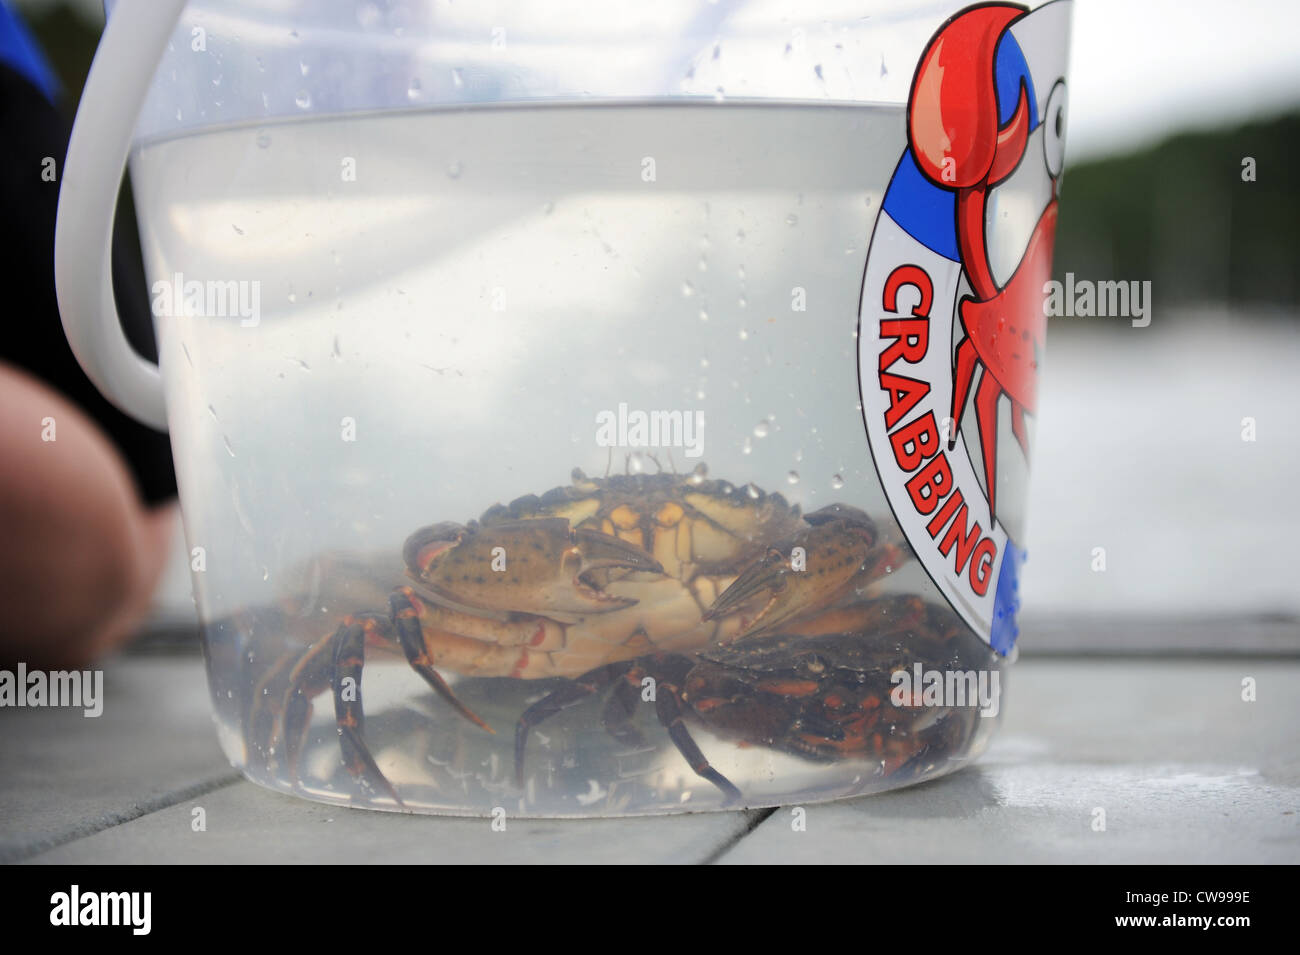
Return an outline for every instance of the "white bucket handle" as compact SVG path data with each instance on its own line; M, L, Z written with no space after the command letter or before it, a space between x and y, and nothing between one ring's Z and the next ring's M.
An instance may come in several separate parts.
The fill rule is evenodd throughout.
M73 127L62 174L55 234L55 284L63 327L72 351L92 383L118 408L151 427L166 431L166 416L159 367L139 356L125 339L112 293L112 234L116 202L136 120L161 55L187 0L119 0L109 18L88 75Z

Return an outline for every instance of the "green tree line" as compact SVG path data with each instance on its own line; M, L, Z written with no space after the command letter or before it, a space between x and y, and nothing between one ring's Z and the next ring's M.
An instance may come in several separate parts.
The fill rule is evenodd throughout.
M1181 133L1147 149L1068 166L1062 183L1061 208L1054 265L1058 280L1068 271L1091 280L1149 280L1161 302L1203 302L1300 304L1300 183L1290 162L1300 144L1300 112L1226 129Z

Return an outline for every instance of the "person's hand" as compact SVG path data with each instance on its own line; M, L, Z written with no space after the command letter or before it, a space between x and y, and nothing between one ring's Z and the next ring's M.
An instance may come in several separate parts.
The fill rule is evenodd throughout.
M174 505L146 511L120 454L90 419L61 396L15 367L0 362L0 665L20 661L39 667L79 667L127 639L146 615L167 555Z

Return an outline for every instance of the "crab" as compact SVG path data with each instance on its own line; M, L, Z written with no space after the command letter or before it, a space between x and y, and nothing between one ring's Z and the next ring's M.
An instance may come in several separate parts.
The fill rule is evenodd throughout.
M963 749L976 728L977 710L970 706L924 707L919 692L896 699L894 674L920 663L926 668L968 670L992 665L992 650L977 652L965 625L950 609L910 596L890 596L864 602L859 626L845 632L831 619L815 620L728 645L707 648L691 656L658 652L639 659L607 664L548 694L528 708L517 723L515 745L516 783L522 788L529 732L557 713L605 690L610 693L602 722L608 732L623 743L639 742L630 717L650 678L656 716L695 773L718 787L729 806L742 800L740 790L710 764L684 723L688 717L717 736L743 745L760 745L820 763L854 759L876 763L878 774L900 780L920 774L951 753Z
M411 668L462 717L489 733L494 730L459 700L443 674L534 680L550 678L582 679L606 666L636 667L637 662L662 658L693 662L697 654L772 635L860 632L872 628L879 609L863 602L877 581L909 557L906 545L884 536L865 512L837 504L804 515L779 494L712 479L699 467L693 475L631 474L592 479L575 469L572 484L489 508L476 522L431 524L410 534L402 550L407 581L389 593L387 611L348 614L332 634L275 668L252 695L259 708L274 684L285 689L251 720L269 725L266 752L282 751L294 780L317 696L331 691L344 765L363 787L403 805L397 792L379 769L364 738L361 681L367 647L398 647Z

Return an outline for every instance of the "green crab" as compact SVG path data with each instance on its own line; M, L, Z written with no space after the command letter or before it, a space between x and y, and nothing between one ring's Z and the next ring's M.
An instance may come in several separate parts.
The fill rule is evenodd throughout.
M726 654L756 652L776 637L792 648L801 640L872 632L880 626L881 606L872 602L873 584L910 556L905 545L885 537L865 512L838 504L805 514L778 494L708 478L698 469L694 475L639 474L592 478L575 469L572 484L491 508L469 524L441 522L418 529L406 539L402 554L408 580L389 593L387 610L345 615L332 635L315 643L291 663L278 704L271 706L269 752L282 745L294 779L317 695L332 692L344 765L364 786L401 804L399 795L376 765L365 739L361 681L367 647L396 646L428 686L467 719L487 731L492 729L459 700L443 674L528 680L562 677L587 686L592 674L668 665L686 674L685 696L699 713L691 682L740 659ZM268 675L254 700L260 700L274 683Z

